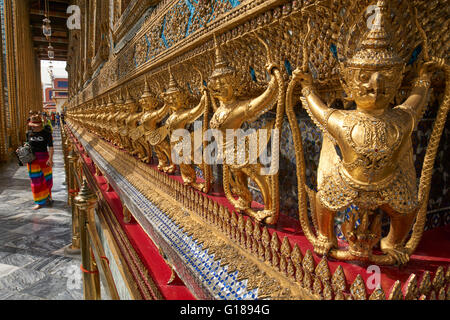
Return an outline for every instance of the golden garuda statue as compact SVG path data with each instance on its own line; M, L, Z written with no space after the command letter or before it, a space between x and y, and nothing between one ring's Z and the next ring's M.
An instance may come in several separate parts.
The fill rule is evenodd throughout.
M208 88L211 92L213 108L215 112L210 122L210 128L220 130L223 135L223 144L219 147L225 157L223 164L223 185L226 198L236 209L247 214L258 222L263 222L267 224L276 224L279 214L279 199L278 170L274 173L263 173L263 165L258 161L250 161L250 147L247 139L244 149L240 151L235 139L226 139L227 131L231 130L235 132L240 129L244 123L253 121L278 104L275 128L279 130L281 126L282 118L284 114L284 85L278 67L271 61L269 47L258 37L266 48L268 55L266 70L271 76L271 80L263 93L255 98L247 99L239 99L236 94L238 84L235 70L229 66L222 56L220 48L215 37L215 68L210 77ZM260 190L263 197L264 205L264 210L255 210L252 206L253 198L248 185L248 178L252 179ZM260 147L258 142L259 149L256 153L256 159L267 146ZM271 139L277 139L275 143L279 143L279 132ZM275 150L272 154L276 162L278 154ZM239 157L245 161L238 161L239 153L245 153ZM259 140L261 130L256 133ZM215 98L219 102L218 107ZM273 125L273 121L269 126Z
M127 129L127 136L129 143L130 149L128 150L132 156L136 155L140 160L144 160L148 158L147 156L146 149L144 142L142 138L144 134L144 129L142 125L140 125L140 120L143 112L139 110L140 104L135 102L129 105L129 110L128 108L129 115L125 121Z
M183 154L183 150L177 150L177 146L180 146L180 141L187 137L182 137L177 141L172 141L173 133L180 129L184 129L203 115L206 119L209 106L209 97L206 88L203 88L203 94L198 105L192 108L188 108L188 97L185 91L178 86L169 68L169 88L163 93L164 102L169 108L171 114L164 124L171 140L171 150L177 154L180 161L179 166L184 184L191 186L196 189L203 192L208 193L211 181L211 167L202 161L201 167L204 174L204 178L205 182L201 183L197 183L197 175L194 166L194 145L192 137L193 133L190 136L189 143L191 143L191 154L187 155ZM207 128L202 128L203 132Z
M365 35L354 55L350 58L340 62L341 81L346 94L356 105L356 110L343 110L331 108L324 103L316 89L313 77L308 70L307 54L303 65L294 71L287 93L287 110L296 148L300 219L305 234L318 254L330 256L337 259L370 261L379 264L405 264L417 246L422 234L425 220L432 171L436 154L449 106L449 68L442 59L428 57L426 42L424 38L424 61L419 64L417 77L413 83L409 97L401 105L391 106L401 85L406 64L394 48L394 36L389 21L390 11L387 0L379 0L377 4L377 16L374 23ZM417 189L411 136L424 112L430 88L432 72L438 68L446 73L446 90L426 153L420 183ZM293 88L298 81L302 85L302 105L323 133L323 142L318 169L317 194L306 188L302 143L293 108ZM350 207L355 206L343 226L343 232L348 242L348 250L339 249L335 231L335 214ZM390 230L387 236L381 239L381 222L382 212L390 217ZM311 209L317 232L316 236L308 222L307 208L307 194L310 194ZM378 242L384 255L376 255L371 251ZM406 243L407 237L413 227L412 235Z
M169 114L169 105L165 104L158 109L159 103L158 99L151 94L147 79L146 78L144 92L140 99L140 104L142 105L143 111L140 121L141 122L144 134L142 138L145 141L141 142L146 146L147 158L143 161L149 163L152 156L152 150L154 150L158 159L158 169L164 172L171 174L175 172L176 166L172 163L170 146L167 140L168 132L166 126L158 126L161 121Z
M120 89L119 97L115 103L115 105L117 112L112 116L111 121L111 132L113 139L113 143L120 148L124 148L123 147L119 130L119 119L121 119L124 113L123 106L124 102L121 90Z
M128 135L129 132L129 128L127 124L127 120L130 114L134 110L136 106L136 102L131 96L128 87L126 89L126 96L125 101L122 106L122 113L118 116L117 120L119 137L121 141L123 148L131 153L133 151L132 144Z

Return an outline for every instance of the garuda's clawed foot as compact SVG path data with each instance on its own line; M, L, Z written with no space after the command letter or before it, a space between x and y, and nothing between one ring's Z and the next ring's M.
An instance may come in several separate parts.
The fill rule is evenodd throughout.
M337 246L336 241L331 240L324 236L320 235L319 236L314 245L314 252L320 255L324 256L328 255L329 251Z
M257 221L261 223L268 224L274 224L276 221L276 212L273 210L271 210L267 209L267 210L256 211L251 214L254 218Z
M389 243L388 243L386 238L383 238L380 243L381 250L386 254L394 258L398 265L404 265L408 263L410 259L410 256L404 246L397 244L399 245L393 245Z

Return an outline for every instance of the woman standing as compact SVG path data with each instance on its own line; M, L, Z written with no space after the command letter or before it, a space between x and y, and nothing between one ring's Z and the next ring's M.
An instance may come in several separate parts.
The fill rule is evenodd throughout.
M28 164L28 170L31 181L31 188L36 205L32 210L37 210L41 208L45 205L52 205L53 202L51 194L51 190L53 185L52 173L54 149L53 146L53 138L51 132L44 130L42 121L40 116L33 116L30 121L29 125L32 130L27 133L27 140L30 145L32 150L36 157L34 161Z

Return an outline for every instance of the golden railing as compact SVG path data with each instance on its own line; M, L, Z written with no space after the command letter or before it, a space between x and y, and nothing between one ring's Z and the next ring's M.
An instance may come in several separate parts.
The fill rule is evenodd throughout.
M72 144L70 138L65 130L61 128L61 135L63 143L63 151L66 175L66 182L68 190L68 202L72 210L72 243L65 251L70 254L81 253L81 257L82 263L80 268L83 273L83 291L85 300L101 300L102 296L100 286L100 279L104 286L108 297L113 300L120 300L113 276L109 265L109 261L107 257L97 230L95 217L97 204L97 197L92 191L83 173L76 148Z

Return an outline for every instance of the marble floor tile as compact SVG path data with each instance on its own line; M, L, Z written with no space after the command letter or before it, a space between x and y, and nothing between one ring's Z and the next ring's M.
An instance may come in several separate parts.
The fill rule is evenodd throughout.
M39 297L32 296L27 294L19 293L17 291L5 290L0 290L0 300L46 300Z
M41 231L49 228L49 226L41 224L35 223L31 223L27 224L12 230L9 231L11 232L18 233L26 235Z
M70 285L70 280L68 286L68 279L52 276L46 276L32 285L20 291L20 293L47 299L51 299L57 296L66 291Z
M3 264L0 263L0 278L7 276L11 273L19 269L19 267L11 265Z
M32 197L27 168L18 166L16 161L0 165L0 300L83 300L82 283L82 274L79 267L81 263L79 256L69 256L64 253L64 248L71 244L72 232L71 228L72 220L71 208L67 205L67 186L63 183L65 179L65 172L61 146L61 140L57 131L54 135L55 151L53 173L53 185L52 194L55 201L52 207L45 207L37 211L33 211L34 204Z
M7 275L0 278L0 289L5 289L15 291L20 291L31 286L45 277L45 273L33 270L29 270L25 268L19 268L12 272Z
M6 256L0 259L0 263L8 265L11 265L19 267L23 267L37 260L37 257L31 255L27 255L18 253L14 253Z

